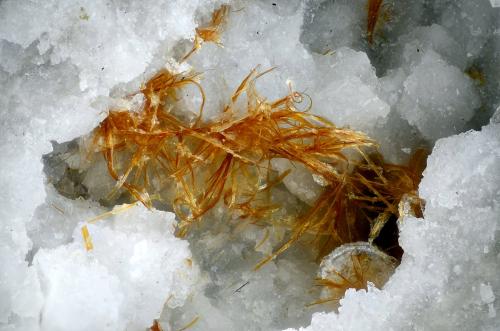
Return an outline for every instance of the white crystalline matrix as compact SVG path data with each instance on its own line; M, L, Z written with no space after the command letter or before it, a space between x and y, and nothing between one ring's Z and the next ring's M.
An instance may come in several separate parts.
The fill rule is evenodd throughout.
M368 33L370 0L159 0L129 1L0 0L0 330L145 330L158 318L166 328L177 319L194 330L496 330L500 329L500 2L493 0L384 0L373 18L373 31ZM336 313L320 305L306 306L315 300L314 281L320 264L311 262L300 248L270 263L258 273L250 270L260 258L273 251L285 236L283 228L272 233L251 224L244 233L199 232L196 245L175 236L176 217L168 205L149 210L140 205L115 207L114 212L94 223L89 221L114 209L102 202L113 187L104 162L87 169L83 179L78 165L84 156L65 150L75 139L86 135L102 121L110 107L128 104L137 109L145 99L129 95L161 68L202 72L200 84L206 94L204 121L214 120L248 72L257 67L273 70L255 82L263 98L274 100L296 89L312 100L311 112L340 126L362 131L374 138L387 161L404 163L416 149L424 147L431 153L418 192L426 204L422 219L410 216L399 219L399 244L405 251L400 264L382 289L369 285L367 290L347 290ZM305 167L277 158L272 164L279 173L290 171L277 194L288 208L312 205L325 187L324 179L310 174ZM180 60L193 43L195 30L220 4L228 4L231 10L219 44L206 43L181 65ZM201 101L199 94L187 89L175 96L187 109L195 109ZM80 231L85 224L90 232L94 249L87 251ZM218 209L212 216L218 225L233 217ZM196 110L180 115L193 118ZM60 159L45 157L53 151Z

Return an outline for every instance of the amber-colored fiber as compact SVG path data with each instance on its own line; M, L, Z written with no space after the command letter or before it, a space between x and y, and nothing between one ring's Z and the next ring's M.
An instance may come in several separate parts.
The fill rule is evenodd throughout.
M472 79L480 86L484 86L486 84L486 80L484 72L479 68L474 66L472 66L466 70L466 74Z
M384 0L368 0L367 5L367 25L366 32L367 40L370 45L373 44L374 35L378 24L380 22Z
M117 182L111 195L125 189L136 200L151 208L153 195L159 199L168 199L161 195L165 187L173 188L175 196L169 200L180 220L178 235L184 236L191 226L216 206L223 205L241 218L272 222L272 214L281 207L273 201L272 191L289 172L280 175L271 166L271 159L283 158L303 165L327 186L314 205L299 217L286 223L291 229L290 239L272 255L261 262L257 268L286 250L300 238L312 235L312 240L319 249L319 258L340 244L360 240L367 241L375 223L398 214L398 204L404 194L415 195L421 172L421 153L417 154L408 167L385 163L376 149L376 143L361 132L337 127L327 120L309 112L312 104L307 95L293 91L278 100L268 100L259 95L255 85L257 79L271 70L260 72L255 68L242 80L218 119L209 123L201 121L205 102L205 94L199 82L200 76L195 73L174 73L164 69L147 81L139 92L144 95L145 101L141 110L113 109L93 132L92 150L103 154L110 176ZM186 122L175 116L171 110L179 106L178 91L189 85L196 86L201 96L198 118L192 122ZM218 31L229 9L224 6L213 14L211 26ZM306 107L297 108L300 103L306 103Z
M343 154L343 150L374 145L372 141L361 133L346 129L339 129L324 119L307 112L298 111L294 106L304 98L296 92L276 101L267 101L257 94L253 81L261 75L254 69L240 84L218 122L199 124L199 120L193 125L184 123L169 113L169 105L173 104L176 90L188 84L200 85L194 80L195 75L176 75L163 71L146 83L142 91L146 100L141 112L118 111L113 110L94 132L94 146L103 153L111 176L117 181L115 191L124 188L145 205L151 207L151 178L155 176L155 183L173 180L179 191L173 205L183 222L182 227L199 218L222 200L229 208L239 210L240 216L262 218L278 207L267 202L254 204L263 199L263 195L283 179L269 166L269 160L279 157L302 163L312 172L322 176L327 181L333 183L340 181L342 176L338 170L347 168L348 159ZM240 112L233 107L244 93L247 98L247 109L243 116L235 115ZM115 164L117 152L128 156L128 165L121 164L119 174Z
M176 331L183 331L187 330L191 328L196 324L199 319L199 316L197 316L186 325ZM153 324L149 329L148 331L163 331L163 329L161 326L161 325L157 319L156 318L153 322Z
M422 167L417 169L384 163L380 154L373 149L375 143L362 133L348 129L338 128L328 121L305 111L299 111L295 106L306 98L296 91L278 100L268 101L258 95L254 81L263 74L254 69L241 83L219 119L211 123L202 123L200 118L193 124L183 122L168 112L175 103L176 91L189 84L197 85L204 96L196 75L176 74L162 71L147 82L141 92L146 96L142 111L113 110L94 132L94 146L104 155L110 175L117 181L115 191L125 188L134 198L151 208L151 194L158 194L162 184L176 186L176 196L172 203L181 221L179 234L183 236L191 225L219 203L236 212L241 218L266 219L281 206L272 203L269 193L288 173L279 176L272 168L269 161L275 158L283 158L303 164L312 173L321 177L328 185L313 207L292 223L292 236L276 253L265 260L259 266L283 252L305 234L314 234L316 243L321 247L320 256L327 254L332 248L346 242L367 239L372 220L382 213L397 214L399 201L403 194L415 192ZM246 110L242 115L236 104L246 94ZM347 149L358 156L359 161L346 156ZM117 159L127 160L116 166Z
M424 150L418 150L411 159L408 166L395 165L384 162L381 155L377 152L367 155L360 148L359 153L364 157L360 163L350 160L350 164L355 166L354 170L344 174L337 182L331 182L311 208L294 221L291 238L273 254L262 261L257 265L257 269L285 251L298 240L306 234L313 234L312 241L319 248L318 255L318 260L343 243L359 241L369 241L371 230L377 226L379 221L385 222L392 217L399 217L398 204L404 195L415 196L415 201L419 201L416 191L424 168L427 154ZM421 215L421 204L416 204L413 213L417 216Z
M153 322L153 324L149 329L149 331L163 331L163 329L158 321L158 320L155 319Z
M198 321L199 320L199 316L197 316L186 325L177 331L184 331L189 329L195 325Z
M346 290L352 288L357 290L362 289L367 289L369 281L379 289L383 286L394 271L396 260L390 257L384 257L385 253L376 253L376 247L373 253L364 251L344 253L348 255L340 265L338 260L336 267L330 266L322 272L325 278L316 278L316 286L322 287L322 298L308 305L332 303L334 309L338 308L339 300L343 297Z
M371 279L366 279L363 260L366 257L358 255L351 255L351 271L354 275L354 277L349 277L348 275L344 275L341 271L333 270L331 272L336 274L336 281L330 279L318 278L314 281L316 286L328 289L330 293L335 294L322 299L317 300L308 305L309 306L320 304L330 303L328 302L338 303L343 296L346 290L350 288L357 289L355 290L367 289L367 283Z
M193 44L193 48L183 57L183 61L190 57L196 51L201 48L203 42L211 42L216 44L222 46L221 39L221 33L226 21L230 8L228 5L222 5L216 10L212 13L211 21L205 26L200 27L196 28L195 33L195 38Z
M87 251L91 251L93 248L93 244L89 233L88 228L85 224L81 229L83 240L84 238L84 245Z

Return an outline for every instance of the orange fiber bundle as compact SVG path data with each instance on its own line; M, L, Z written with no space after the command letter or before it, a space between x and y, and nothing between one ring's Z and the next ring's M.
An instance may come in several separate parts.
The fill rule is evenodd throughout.
M375 143L362 133L335 126L327 120L309 113L310 104L304 112L295 107L305 99L304 95L294 91L279 100L269 101L257 94L255 82L262 74L253 69L236 90L217 121L202 124L201 118L205 97L196 75L174 74L164 70L148 81L140 92L145 95L144 107L138 112L112 109L93 134L94 147L104 155L110 175L116 180L115 192L123 188L147 207L151 207L151 196L158 193L162 184L175 185L175 198L171 202L180 220L179 234L184 235L190 226L220 202L243 218L265 219L281 206L272 203L270 197L272 188L281 182L288 172L278 175L269 162L276 157L300 163L324 182L326 188L315 204L300 217L292 222L292 236L276 253L264 260L260 266L284 251L304 234L314 234L317 242L321 242L322 256L339 244L367 238L370 227L375 219L385 219L398 213L398 202L404 194L414 192L418 183L421 170L384 163L380 155L374 150ZM193 123L185 123L169 112L177 101L175 92L189 84L198 87L202 96L198 119ZM238 102L245 94L246 102Z
M221 39L221 33L227 18L230 8L228 5L223 5L213 12L210 22L205 26L196 28L195 38L192 49L183 57L183 61L190 57L192 54L201 48L203 42L211 42L217 45L222 46Z

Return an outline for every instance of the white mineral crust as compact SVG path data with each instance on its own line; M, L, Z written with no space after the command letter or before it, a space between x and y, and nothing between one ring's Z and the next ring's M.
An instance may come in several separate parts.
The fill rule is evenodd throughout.
M500 326L500 124L500 14L497 0L384 1L372 46L366 42L366 1L170 0L118 1L2 0L0 8L0 330L144 330L161 316L165 326L174 318L188 322L199 314L193 330L400 330L498 330ZM401 264L382 289L348 290L340 303L339 313L326 311L320 306L305 308L314 298L311 289L318 268L298 249L269 264L258 273L250 272L252 266L287 237L279 230L269 235L269 241L255 249L267 232L252 226L236 240L223 234L202 233L196 246L174 236L175 214L136 206L88 225L95 249L86 252L80 227L108 210L97 202L113 185L98 163L83 181L96 201L62 197L45 175L42 156L53 151L51 141L63 143L88 134L104 117L109 106L131 102L136 109L143 99L123 100L155 72L166 66L203 73L201 84L207 96L204 120L214 119L244 77L260 64L259 70L275 69L257 80L257 88L264 98L275 99L288 93L290 87L312 98L312 111L339 125L364 131L377 140L387 160L402 162L421 145L432 151L418 192L426 203L423 219L403 218L399 242L405 252ZM223 47L207 43L182 66L175 62L191 46L196 28L222 3L229 3L232 9L221 39ZM311 203L323 189L320 182L298 166L291 172L278 196L291 208ZM201 99L192 89L179 94L180 101L195 114ZM294 165L276 160L276 170L285 171ZM76 167L78 159L68 155L67 167ZM229 218L221 211L213 213L221 220Z

